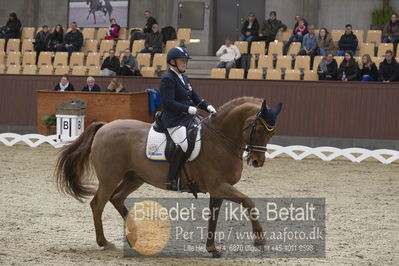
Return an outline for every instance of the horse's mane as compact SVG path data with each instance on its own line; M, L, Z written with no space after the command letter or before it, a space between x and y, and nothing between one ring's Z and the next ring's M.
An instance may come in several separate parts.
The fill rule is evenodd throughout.
M245 96L243 97L236 98L227 102L220 107L218 111L219 115L223 115L225 113L230 111L236 107L241 105L245 103L250 103L261 104L262 100L263 99L252 97Z

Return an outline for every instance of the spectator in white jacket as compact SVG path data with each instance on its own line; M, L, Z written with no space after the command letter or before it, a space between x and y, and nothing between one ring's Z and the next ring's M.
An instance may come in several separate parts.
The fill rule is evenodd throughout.
M231 40L230 38L226 38L225 40L225 44L221 46L219 50L216 52L216 56L220 57L220 62L218 63L216 67L219 68L226 68L227 76L228 76L230 69L234 67L235 63L235 61L239 59L241 55L238 49L235 45L233 45Z

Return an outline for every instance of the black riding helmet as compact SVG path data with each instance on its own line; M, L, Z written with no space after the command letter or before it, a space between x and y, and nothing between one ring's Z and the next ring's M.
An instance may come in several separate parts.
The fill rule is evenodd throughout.
M174 47L170 49L167 55L167 63L172 66L175 67L177 67L176 64L172 64L171 61L172 59L183 58L187 59L191 59L191 58L188 53L187 49L183 47ZM180 69L179 70L180 72Z

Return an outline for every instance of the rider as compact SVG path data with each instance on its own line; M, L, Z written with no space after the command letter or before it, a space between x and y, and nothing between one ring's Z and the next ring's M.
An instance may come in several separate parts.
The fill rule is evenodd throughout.
M182 47L175 47L170 49L167 55L167 62L170 66L169 71L162 78L160 87L162 100L163 112L161 119L162 128L167 128L169 134L174 142L178 146L175 153L171 158L169 171L166 184L168 190L179 190L176 179L186 158L186 152L188 148L187 135L187 125L193 120L193 116L197 113L198 107L211 113L216 113L215 108L203 100L196 94L191 85L187 76L183 74L186 70L188 59L191 59L186 49Z

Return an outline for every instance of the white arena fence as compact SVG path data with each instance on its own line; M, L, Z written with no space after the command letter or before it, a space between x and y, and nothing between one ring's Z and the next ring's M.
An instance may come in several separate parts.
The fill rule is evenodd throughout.
M342 149L331 147L318 147L314 148L303 146L297 146L299 145L285 147L273 144L267 144L268 152L265 153L267 158L275 158L282 155L286 155L296 160L301 160L310 156L317 157L324 161L331 161L338 158L345 158L353 162L361 162L367 159L371 159L372 158L384 164L389 164L399 160L399 151L386 149L371 150L360 148L352 148ZM7 146L13 146L21 142L31 147L37 147L43 144L49 144L55 148L59 148L69 144L69 143L75 139L71 139L62 142L59 140L57 135L46 136L37 134L31 134L21 135L13 133L4 133L0 135L0 142Z

